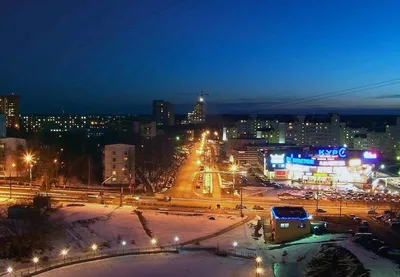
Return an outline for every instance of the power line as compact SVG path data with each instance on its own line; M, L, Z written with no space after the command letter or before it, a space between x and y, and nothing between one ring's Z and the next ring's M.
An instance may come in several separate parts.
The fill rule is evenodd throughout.
M400 84L400 78L396 78L390 80L373 83L366 85L351 88L347 89L325 93L307 97L305 97L284 103L281 103L270 106L269 108L283 107L296 105L307 102L311 101L315 101L322 100L339 96L347 95L352 93L356 93L360 92L379 88L393 85Z

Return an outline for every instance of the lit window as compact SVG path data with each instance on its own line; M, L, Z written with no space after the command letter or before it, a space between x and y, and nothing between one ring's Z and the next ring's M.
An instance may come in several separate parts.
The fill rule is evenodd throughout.
M280 223L280 228L289 228L289 223Z

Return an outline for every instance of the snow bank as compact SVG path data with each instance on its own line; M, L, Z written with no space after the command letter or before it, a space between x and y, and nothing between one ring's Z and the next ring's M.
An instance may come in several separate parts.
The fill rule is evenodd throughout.
M164 254L140 256L128 256L87 263L62 268L38 275L41 277L92 277L90 276L102 277L149 276L155 277L176 276L204 277L202 276L214 277L226 276L233 277L254 277L253 261L234 258L225 258L217 256L211 253L200 251L202 252L184 252L180 254ZM268 277L273 275L262 275Z

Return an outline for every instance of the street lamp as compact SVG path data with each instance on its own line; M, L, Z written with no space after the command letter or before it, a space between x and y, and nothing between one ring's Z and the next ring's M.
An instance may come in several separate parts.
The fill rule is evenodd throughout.
M261 263L262 262L262 258L258 256L257 258L256 256L256 261L257 263Z
M67 255L69 250L67 249L63 249L60 254L62 257L63 255L64 260L64 264L66 261L66 255Z
M157 242L157 239L153 238L152 237L151 241L150 241L153 246L156 246Z
M39 258L38 257L34 257L32 260L33 264L34 262L35 267L35 271L37 271L37 265L39 261Z
M381 164L380 167L380 169L383 169L381 170L385 169L386 165L385 167L385 164Z
M235 173L237 170L237 166L234 164L233 164L230 169L231 173L232 171L233 177L233 192L235 189Z
M92 244L91 249L93 250L93 254L95 258L96 252L96 251L98 248L97 244Z
M176 245L176 249L178 249L178 247L179 237L177 236L175 236L174 239Z
M263 269L261 267L257 267L256 270L256 276L260 276L263 272Z
M121 243L123 251L124 254L124 250L126 245L126 241L124 239Z
M239 242L235 241L234 240L233 245L235 253L236 255L236 248L238 247L238 243Z
M24 157L24 161L28 164L29 168L30 184L31 187L32 185L32 167L33 155L29 153L26 153Z
M10 265L7 269L7 273L8 272L11 277L12 275L13 269Z

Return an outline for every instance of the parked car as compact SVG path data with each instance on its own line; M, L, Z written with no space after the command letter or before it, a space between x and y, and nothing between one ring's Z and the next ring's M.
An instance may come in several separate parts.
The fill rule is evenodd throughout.
M264 210L264 208L258 205L255 205L251 208L254 210Z
M243 205L238 204L235 206L235 209L241 210L240 209L246 210L247 208L247 207Z
M355 217L353 218L356 222L361 223L361 221L362 221L360 217Z
M361 225L365 226L369 226L369 224L366 220L362 220L361 223Z
M319 208L314 211L317 213L326 213L327 211L321 208Z
M374 209L369 209L368 211L367 209L367 214L372 214L373 215L377 214L376 210Z

